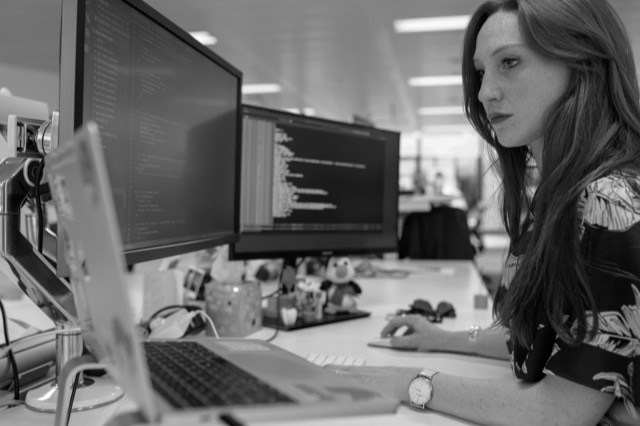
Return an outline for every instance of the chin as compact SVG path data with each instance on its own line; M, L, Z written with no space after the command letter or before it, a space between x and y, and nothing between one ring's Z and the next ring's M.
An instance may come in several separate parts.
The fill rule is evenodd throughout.
M515 140L512 138L504 137L500 137L498 134L497 140L500 145L505 148L517 148L522 147L528 145L526 143L519 140Z

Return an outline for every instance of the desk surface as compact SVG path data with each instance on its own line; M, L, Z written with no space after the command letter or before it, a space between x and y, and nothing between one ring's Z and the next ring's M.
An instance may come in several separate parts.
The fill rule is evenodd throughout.
M441 301L447 301L453 304L457 314L457 318L445 318L442 327L450 330L466 329L475 324L487 327L491 322L491 309L474 309L474 295L479 293L486 294L486 290L476 269L470 261L376 261L377 267L402 269L410 271L408 278L385 278L384 276L357 280L364 290L358 302L359 308L372 312L371 317L292 331L279 331L273 343L304 357L311 353L351 356L366 359L366 365L394 365L424 367L448 373L475 377L512 378L511 371L507 361L445 353L420 353L369 347L366 343L377 336L386 322L385 316L407 306L416 298L428 299L434 306ZM421 412L402 406L394 415L310 421L304 425L393 425L429 424L440 425L465 425L470 423L433 412ZM130 410L135 408L134 402L126 399L110 406L91 411L72 413L70 425L104 424L119 410ZM0 425L31 426L53 423L54 415L33 412L23 407L0 411ZM9 317L25 320L41 328L49 328L50 324L29 301L23 300L6 302ZM263 339L270 338L276 330L264 328L248 337ZM265 293L271 289L265 288Z
M458 208L466 211L468 208L467 202L463 196L459 196L439 194L423 194L419 195L401 195L399 198L398 209L400 216L401 216L414 212L426 212L431 210L434 206L443 205Z

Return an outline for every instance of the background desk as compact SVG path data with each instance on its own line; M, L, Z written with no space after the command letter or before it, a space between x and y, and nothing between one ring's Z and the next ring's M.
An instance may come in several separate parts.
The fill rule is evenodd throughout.
M415 194L413 195L400 195L399 198L398 210L401 217L404 215L414 212L425 212L430 210L435 206L448 206L458 208L463 210L467 210L468 206L465 198L461 195L457 196L440 194Z
M487 292L476 269L470 261L375 261L374 264L382 268L404 269L410 272L407 278L386 278L382 275L378 278L357 279L363 289L359 302L360 309L371 311L371 317L287 332L279 331L273 343L304 357L311 353L340 355L364 358L367 365L391 365L424 367L448 373L476 377L511 378L511 371L507 362L470 356L442 353L420 353L369 347L365 343L378 336L386 321L385 316L407 306L416 298L428 299L434 306L441 301L449 301L455 306L457 318L445 318L442 327L450 330L467 329L472 325L488 326L491 322L491 309L474 309L474 294ZM403 406L393 415L309 421L305 421L304 425L413 425L459 425L470 424L435 412L420 412ZM134 402L126 399L108 407L84 412L72 413L70 425L103 425L118 410L130 410L135 408ZM0 425L30 426L52 424L54 415L31 412L22 406L8 410L0 411ZM29 321L34 309L27 300L7 302L8 316ZM248 337L266 339L273 335L274 329L264 328ZM34 325L46 326L46 320L36 314L40 323ZM272 290L266 286L265 293ZM277 422L284 426L286 422Z

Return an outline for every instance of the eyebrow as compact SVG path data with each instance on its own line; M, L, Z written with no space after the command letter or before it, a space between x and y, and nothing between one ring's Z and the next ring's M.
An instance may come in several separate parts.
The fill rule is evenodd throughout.
M510 44L505 44L500 46L492 52L491 53L490 57L494 57L501 53L503 51L510 48L519 47L525 47L527 46L523 43L508 43ZM474 56L473 61L474 65L475 65L480 61Z

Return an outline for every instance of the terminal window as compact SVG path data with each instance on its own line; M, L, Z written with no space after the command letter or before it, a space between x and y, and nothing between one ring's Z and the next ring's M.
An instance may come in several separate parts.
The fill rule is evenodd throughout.
M87 2L86 12L87 20L83 50L85 68L83 94L84 120L94 119L100 128L124 245L128 249L214 236L232 229L234 221L234 208L219 208L219 200L234 200L234 186L228 181L235 173L235 141L237 126L237 78L159 25L150 25L149 18L119 2L93 0Z
M317 231L374 232L383 230L385 141L351 126L342 126L331 122L321 123L288 117L244 113L243 122L243 149L241 185L241 232L282 231L293 231L310 232Z

